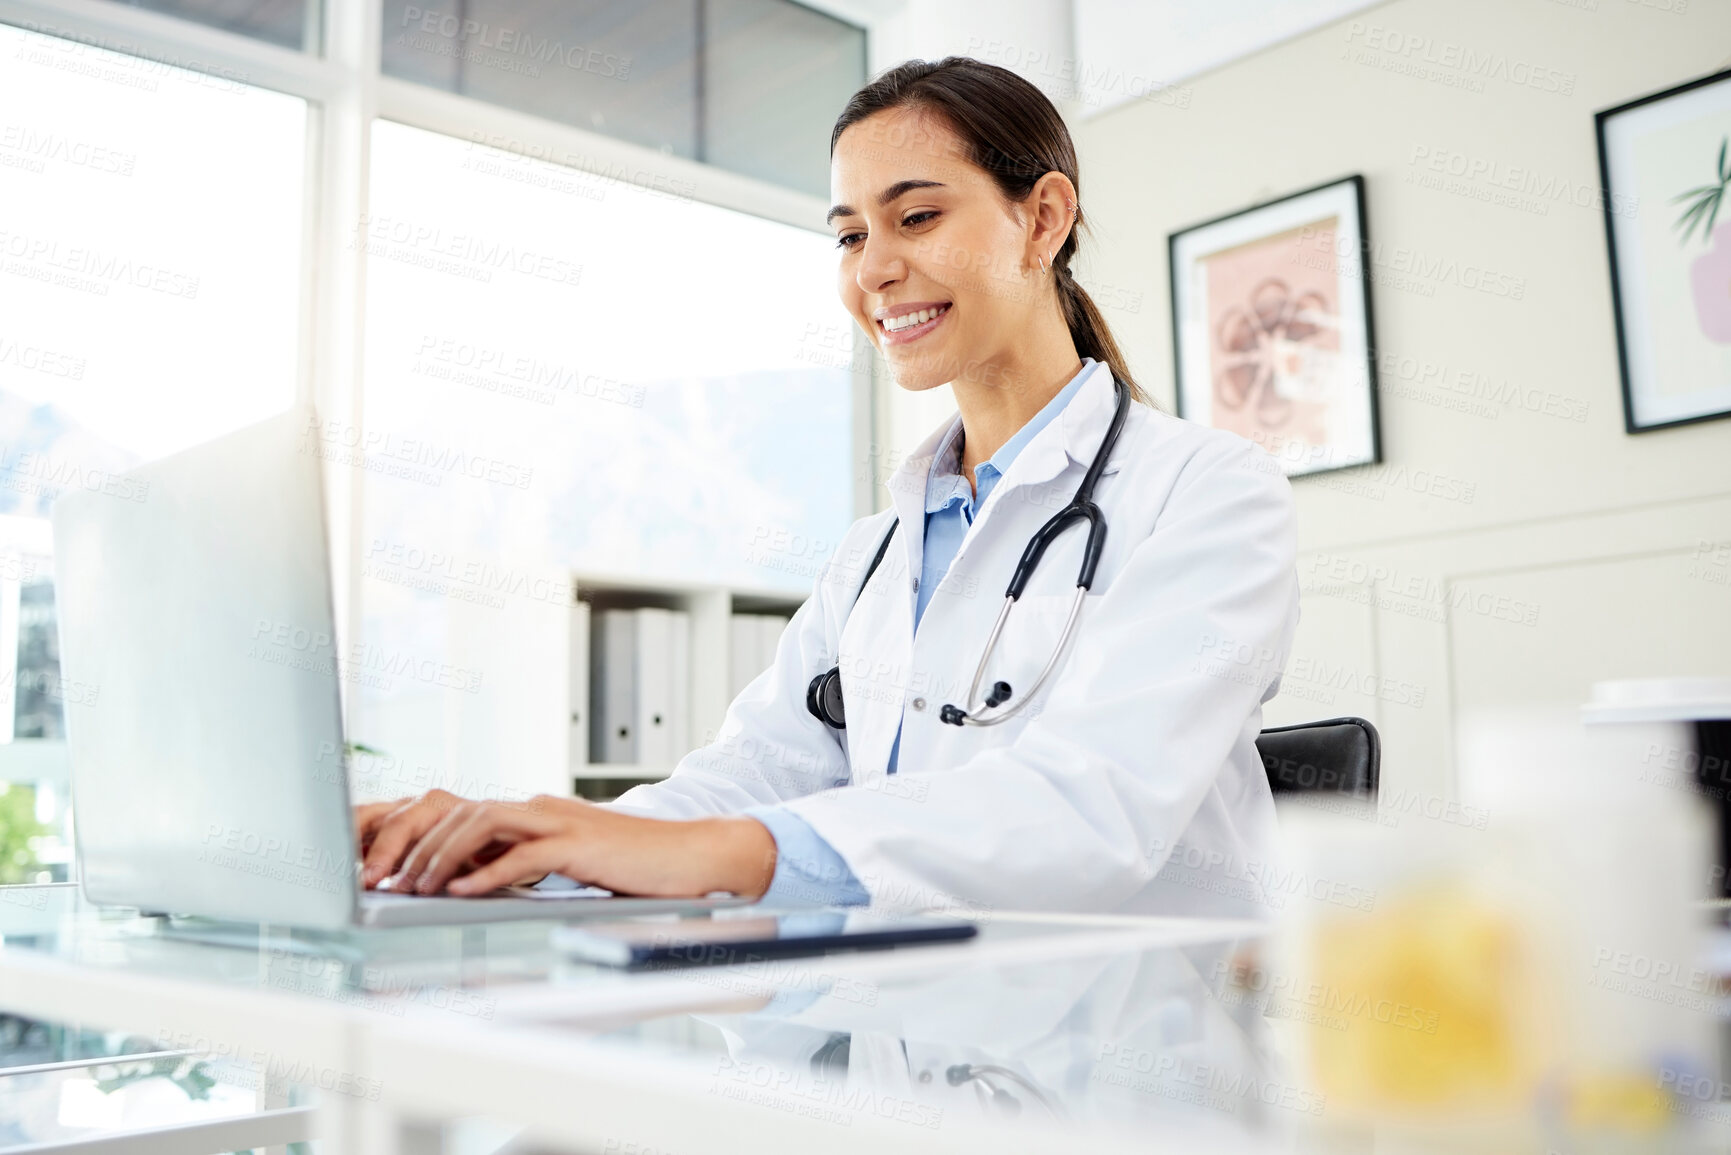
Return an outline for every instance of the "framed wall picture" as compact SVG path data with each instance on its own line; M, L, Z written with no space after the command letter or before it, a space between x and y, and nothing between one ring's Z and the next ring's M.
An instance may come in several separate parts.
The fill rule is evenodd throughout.
M1362 176L1355 175L1175 232L1169 236L1177 407L1180 416L1253 439L1274 455L1287 476L1299 476L1380 461Z
M1731 204L1726 201L1731 179L1731 74L1729 70L1597 113L1596 124L1626 427L1631 433L1731 415Z

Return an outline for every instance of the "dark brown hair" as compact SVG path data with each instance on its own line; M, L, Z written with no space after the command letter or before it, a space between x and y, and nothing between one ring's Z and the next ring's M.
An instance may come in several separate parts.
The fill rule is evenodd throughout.
M854 94L837 119L831 136L831 155L844 130L880 112L907 106L930 112L944 120L968 150L969 159L992 177L1002 195L1015 204L1025 199L1042 176L1055 171L1064 174L1077 189L1077 210L1072 230L1052 261L1060 306L1078 353L1104 363L1130 388L1133 399L1153 404L1132 378L1123 355L1098 307L1068 268L1085 224L1080 205L1080 185L1075 145L1058 111L1036 86L1010 70L967 57L952 56L936 62L911 60L887 71Z

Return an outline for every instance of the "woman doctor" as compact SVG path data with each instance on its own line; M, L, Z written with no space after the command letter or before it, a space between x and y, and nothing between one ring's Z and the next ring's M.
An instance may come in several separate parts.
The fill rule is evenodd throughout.
M694 896L716 891L804 902L1222 915L1257 913L1275 832L1273 801L1255 745L1263 703L1274 695L1299 613L1292 495L1274 460L1250 442L1162 414L1136 388L1105 322L1070 270L1083 220L1075 148L1057 111L1038 89L1009 71L968 58L898 66L856 93L833 128L831 221L839 253L838 294L905 390L951 385L960 414L904 460L887 483L892 508L856 522L780 640L773 664L734 701L715 742L686 756L670 777L604 805L548 796L519 805L461 800L443 792L358 808L366 885L470 895L550 873L637 895ZM1090 477L1105 534L1087 581L1089 520L1077 516L1050 541L1000 626L1006 591L1031 540Z

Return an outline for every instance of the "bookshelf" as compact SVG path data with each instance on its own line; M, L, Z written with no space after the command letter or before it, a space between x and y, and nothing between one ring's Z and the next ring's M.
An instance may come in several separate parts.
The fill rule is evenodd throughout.
M615 797L633 785L665 778L686 750L677 751L672 757L648 762L594 760L591 726L596 720L591 664L603 613L616 610L656 609L682 612L689 634L681 697L688 715L683 719L686 749L698 748L715 738L735 691L736 671L755 665L749 655L735 653L734 614L791 617L805 597L778 590L685 582L649 582L627 575L580 573L573 576L574 600L569 627L570 641L566 671L568 716L566 731L567 765L574 795L596 799Z

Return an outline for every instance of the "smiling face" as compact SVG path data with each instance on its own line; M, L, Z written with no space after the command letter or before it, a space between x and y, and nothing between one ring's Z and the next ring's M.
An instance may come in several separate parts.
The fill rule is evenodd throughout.
M964 144L940 117L906 106L878 113L847 128L837 141L832 160L832 227L841 253L838 286L841 301L884 356L900 386L919 391L961 378L987 382L1009 371L1038 311L1057 309L1052 283L1035 266L1030 218L1004 198L989 173L969 160Z

